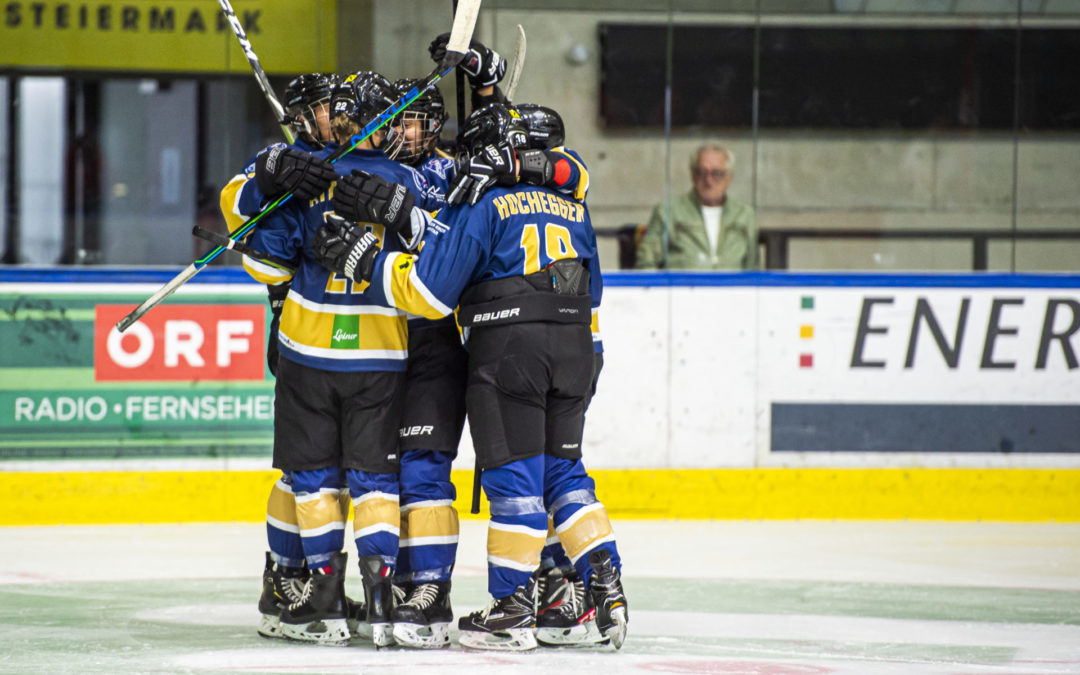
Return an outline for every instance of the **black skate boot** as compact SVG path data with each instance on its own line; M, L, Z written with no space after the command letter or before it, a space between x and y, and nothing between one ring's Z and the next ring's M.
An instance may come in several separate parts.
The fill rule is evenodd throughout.
M589 586L589 593L596 612L596 620L601 634L610 640L615 649L621 648L626 636L628 620L628 609L619 571L615 569L610 558L610 553L605 549L596 549L589 554L589 564L593 571Z
M331 569L329 573L313 571L299 598L288 606L281 614L281 628L285 637L296 640L314 642L325 645L344 646L350 638L347 622L347 611L344 581L347 559L345 552L333 554L328 564Z
M421 648L438 648L450 646L449 629L453 614L450 603L450 581L422 583L415 586L405 601L394 609L392 613L393 635L398 644L408 647Z
M278 638L283 637L280 625L280 615L287 606L298 599L307 580L308 574L306 567L287 567L279 565L273 561L271 553L267 550L263 575L263 589L258 605L261 616L257 631L259 635L269 638Z
M534 597L532 588L519 587L511 596L492 600L487 608L459 619L459 642L462 646L477 649L511 651L524 651L534 649L537 645L535 633L536 623L534 612Z
M365 595L366 619L371 631L371 638L377 648L394 644L391 620L391 615L395 605L395 587L392 582L393 568L386 564L380 555L360 557L359 564Z
M546 609L537 615L537 643L546 646L590 646L606 644L610 641L599 630L596 619L596 611L582 581L577 576L575 572L569 577L558 575L561 582L555 589L549 584L547 589Z
M536 599L536 614L537 620L551 609L560 605L568 592L568 581L563 569L556 567L543 567L536 569L529 582L535 587Z

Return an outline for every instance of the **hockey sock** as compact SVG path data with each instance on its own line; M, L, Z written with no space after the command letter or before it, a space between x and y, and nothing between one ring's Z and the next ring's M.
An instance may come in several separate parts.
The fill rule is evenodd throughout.
M615 537L605 507L595 498L595 482L588 476L580 459L570 460L547 456L545 466L545 497L560 541L568 557L583 580L589 580L592 571L588 563L588 553L599 547L607 548L616 569L620 569L620 560L615 543Z
M543 455L527 459L517 460L493 469L484 469L481 479L483 488L488 498L491 516L488 533L488 590L494 598L501 598L511 595L520 586L526 586L533 571L538 567L547 532L547 518L542 499Z
M344 539L345 518L340 506L339 498L342 485L340 469L334 467L312 471L293 471L293 492L295 496L297 517L304 554L309 568L313 570L326 566L331 557L342 550Z
M354 536L359 558L378 555L389 566L396 567L399 545L400 519L398 474L364 472L356 469L348 469L346 475L354 511Z
M459 523L457 511L452 504L457 495L450 478L452 456L446 453L428 450L411 450L402 455L400 480L401 514L400 550L396 580L400 583L423 583L449 580L454 566L459 536Z
M296 511L296 503L292 488L292 474L284 471L281 477L272 488L268 500L266 522L268 546L274 560L277 564L288 567L304 567L305 558Z

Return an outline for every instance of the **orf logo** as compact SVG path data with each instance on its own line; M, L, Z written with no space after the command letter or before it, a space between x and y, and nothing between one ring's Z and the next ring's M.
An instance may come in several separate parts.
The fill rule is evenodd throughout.
M263 380L265 376L265 309L259 305L160 305L122 333L115 328L115 323L131 310L129 305L97 305L95 310L94 366L96 381L155 380L160 381L219 380Z

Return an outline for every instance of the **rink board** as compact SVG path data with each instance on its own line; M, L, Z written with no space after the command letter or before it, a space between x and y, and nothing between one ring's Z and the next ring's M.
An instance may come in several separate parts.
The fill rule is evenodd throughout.
M608 273L600 320L606 362L585 428L586 461L596 472L600 496L616 516L652 518L916 518L1080 521L1080 275L972 275L650 274ZM0 487L10 499L0 524L260 520L273 473L266 472L272 439L273 381L263 362L268 322L264 290L236 269L208 269L123 337L111 333L112 323L171 277L171 270L19 270L0 271ZM472 449L467 432L455 467L461 505L471 493Z

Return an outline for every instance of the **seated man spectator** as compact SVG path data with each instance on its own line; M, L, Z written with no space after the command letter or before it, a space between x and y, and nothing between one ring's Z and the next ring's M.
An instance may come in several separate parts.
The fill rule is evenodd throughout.
M735 157L730 151L716 144L704 144L695 151L690 165L693 189L689 192L671 197L670 214L671 224L665 227L668 214L664 202L654 208L644 235L638 245L635 267L641 269L665 268L669 269L722 270L756 269L758 265L758 230L753 207L728 197L727 190L733 178ZM666 257L664 237L665 228L668 232Z

